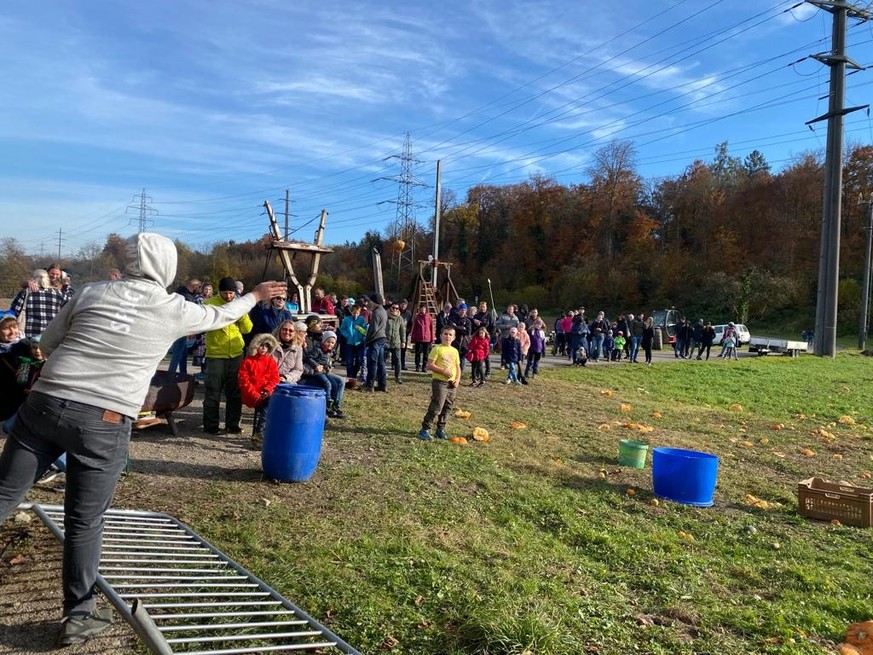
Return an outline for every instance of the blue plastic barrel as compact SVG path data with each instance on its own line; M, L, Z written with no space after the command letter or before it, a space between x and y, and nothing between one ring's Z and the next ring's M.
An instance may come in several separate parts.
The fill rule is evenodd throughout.
M282 383L276 387L269 401L262 453L262 465L264 473L268 478L281 481L302 482L308 480L314 473L320 457L326 413L326 393L321 389L307 386Z
M658 447L653 450L652 466L653 488L655 495L688 505L707 507L712 506L718 471L718 456L706 453L681 449Z

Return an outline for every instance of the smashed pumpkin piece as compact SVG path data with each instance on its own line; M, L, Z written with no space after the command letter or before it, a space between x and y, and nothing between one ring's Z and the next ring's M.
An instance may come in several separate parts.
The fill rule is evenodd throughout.
M758 498L751 494L746 494L744 498L745 503L754 507L764 510L770 509L771 505L768 501Z
M610 389L605 389L601 391L601 395L605 396L606 397L610 397L613 395L613 391Z
M632 411L632 407L631 404L627 403L621 403L619 408L622 413L628 413Z
M454 416L458 418L465 419L469 419L471 416L471 412L459 409L455 411Z
M474 440L487 443L490 439L490 435L486 429L481 427L475 427L472 434Z
M799 452L800 452L800 454L806 457L814 457L816 454L814 450L807 448L801 448Z
M451 444L452 443L460 445L464 445L468 443L467 439L465 437L461 436L453 436L448 439L448 440Z
M842 424L854 425L856 422L854 418L850 416L844 415L844 416L839 417L838 422Z
M526 424L520 421L513 421L510 425L511 429L518 430L527 428Z
M598 425L598 430L610 430L612 426L608 423L602 423Z
M780 424L776 424L772 425L771 429L775 431L780 431L784 429L785 428L784 424L778 423Z
M839 651L840 655L868 655L873 652L873 620L869 620L863 622L850 625L844 638L844 643L840 645Z
M651 418L659 419L663 417L662 416L661 412L654 410L650 413Z
M743 406L738 403L734 403L729 406L729 410L735 412L743 412L744 410Z

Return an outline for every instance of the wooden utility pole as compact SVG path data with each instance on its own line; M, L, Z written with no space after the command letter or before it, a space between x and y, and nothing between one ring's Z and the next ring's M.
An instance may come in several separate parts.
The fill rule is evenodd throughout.
M435 204L434 240L433 241L433 257L434 263L432 273L432 285L436 289L437 281L437 266L435 262L439 260L439 246L440 230L441 208L441 160L437 160L436 167Z
M838 300L842 178L843 119L846 114L868 106L844 108L846 67L863 68L846 56L846 34L848 17L864 20L870 19L870 13L842 0L806 0L810 3L833 14L832 48L829 52L817 54L812 57L831 67L828 113L807 122L807 126L826 119L828 123L822 227L815 330L815 355L835 358Z
M287 240L289 239L289 226L290 204L290 191L286 188L285 195L285 201L284 224L284 239Z

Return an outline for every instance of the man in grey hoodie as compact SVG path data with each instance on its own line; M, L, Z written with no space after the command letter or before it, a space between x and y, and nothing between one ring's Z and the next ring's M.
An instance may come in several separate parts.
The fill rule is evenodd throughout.
M186 302L181 295L165 291L176 275L177 251L172 241L158 234L140 233L126 241L128 263L124 279L88 284L66 303L42 335L40 347L48 358L37 383L21 409L0 457L0 521L4 520L24 498L31 486L64 451L67 455L63 558L63 618L59 640L61 645L80 643L106 628L112 620L110 609L95 609L94 589L101 552L104 512L108 509L119 476L126 462L131 426L145 399L151 379L171 343L182 336L222 328L246 314L257 302L285 293L284 283L264 282L246 296L220 307Z

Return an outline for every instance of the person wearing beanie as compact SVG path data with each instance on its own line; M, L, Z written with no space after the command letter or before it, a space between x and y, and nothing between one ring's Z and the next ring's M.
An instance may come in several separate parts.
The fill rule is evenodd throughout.
M387 375L385 363L385 347L387 339L386 333L388 317L386 310L382 305L382 297L378 294L372 294L369 301L371 312L366 338L366 350L367 366L366 381L364 389L371 392L375 390L378 391L387 392Z
M247 356L241 363L238 375L238 381L242 399L245 405L255 409L253 421L252 440L258 446L262 445L264 427L270 396L280 381L280 376L277 362L273 355L274 351L279 347L278 340L271 334L263 333L255 336L248 347Z
M252 329L252 322L248 314L249 307L244 315L234 322L220 329L207 332L206 337L205 394L203 404L203 431L209 434L219 434L220 406L222 391L225 399L225 430L231 434L241 434L242 398L238 382L239 369L242 362L245 343L243 335L248 334ZM230 277L225 277L219 281L219 293L204 302L203 306L221 307L237 300L236 281Z
M402 384L401 373L401 350L406 341L406 320L401 316L399 303L391 303L389 307L388 318L386 325L386 348L390 352L393 372L396 384Z
M306 334L306 345L307 349L314 344L320 344L323 337L323 327L321 319L317 314L310 314L305 321L307 327Z
M177 274L177 252L173 241L159 234L142 232L125 241L127 272L121 280L93 282L71 297L42 334L40 348L47 358L36 383L21 408L0 456L0 521L6 519L19 505L33 484L64 451L67 455L63 564L63 617L58 641L61 646L80 643L111 626L112 610L97 607L96 585L100 562L104 512L110 507L115 487L127 460L131 428L146 398L152 377L173 342L181 336L220 329L246 315L256 302L285 292L285 283L264 282L243 298L223 306L198 305L166 290Z
M300 383L306 385L323 389L327 397L327 416L333 418L347 418L342 408L345 386L345 378L330 373L332 366L332 354L337 342L337 334L331 330L327 330L322 333L320 342L314 342L305 350L303 364L304 371Z

